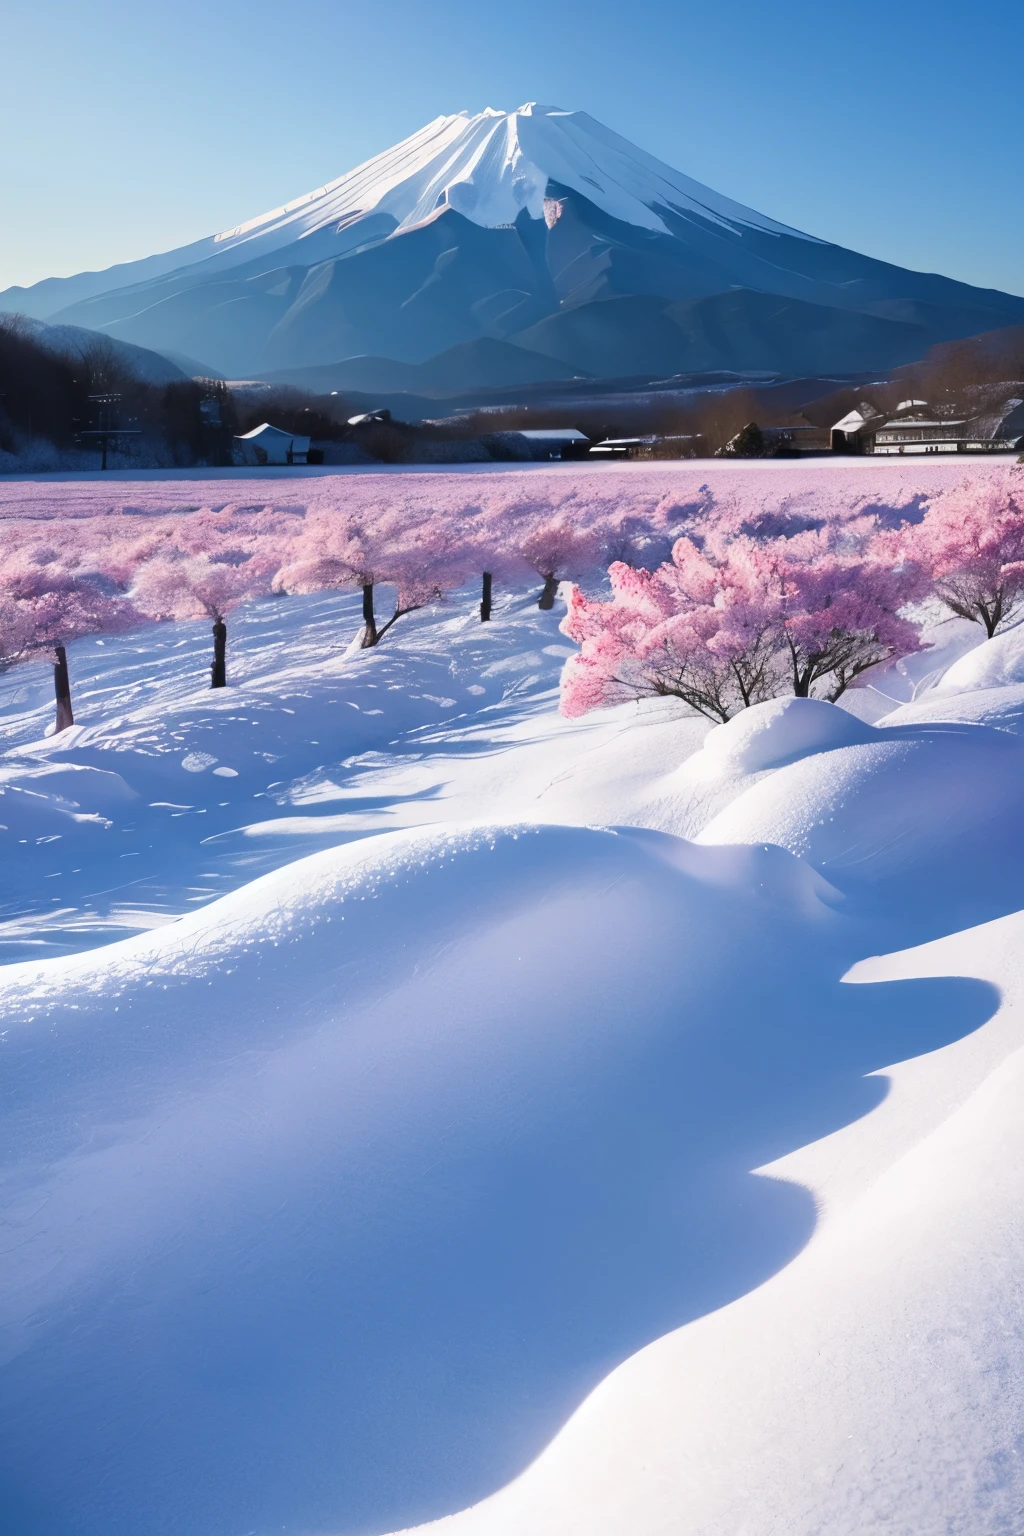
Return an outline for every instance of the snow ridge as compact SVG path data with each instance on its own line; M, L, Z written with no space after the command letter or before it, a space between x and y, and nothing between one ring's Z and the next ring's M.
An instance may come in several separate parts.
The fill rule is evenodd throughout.
M525 206L533 218L541 218L548 180L578 191L612 216L637 226L667 233L659 207L726 225L746 225L774 233L796 233L666 166L587 114L530 102L509 113L488 108L472 117L465 111L440 118L326 186L214 237L223 250L271 233L292 239L307 236L331 225L348 225L373 212L391 215L397 229L408 229L449 206L485 228L511 223Z

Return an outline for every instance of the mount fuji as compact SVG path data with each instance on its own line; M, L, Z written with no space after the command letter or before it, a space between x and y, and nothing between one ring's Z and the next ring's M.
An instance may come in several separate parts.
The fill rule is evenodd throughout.
M0 307L50 322L80 325L165 354L192 356L230 377L281 377L328 387L418 387L436 392L574 376L639 377L714 369L763 370L791 375L880 369L915 360L932 344L1024 322L1024 298L892 266L802 233L742 206L661 163L584 113L529 103L514 111L444 116L330 184L244 224L181 248L109 269L5 290Z

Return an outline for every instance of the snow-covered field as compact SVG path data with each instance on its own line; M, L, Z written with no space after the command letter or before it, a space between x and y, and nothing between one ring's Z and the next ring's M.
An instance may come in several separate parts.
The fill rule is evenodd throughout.
M475 621L473 597L403 619L375 652L352 651L359 599L338 594L255 603L232 618L228 690L207 689L208 625L167 625L72 646L77 726L53 739L49 670L25 665L0 680L3 1118L0 1497L4 1536L374 1536L439 1520L442 1536L1018 1536L1022 1526L1024 1087L1024 630L987 642L960 620L935 632L936 646L836 706L798 699L759 706L713 733L669 699L560 720L555 687L569 644L527 591L503 595L489 627Z
M0 516L24 515L43 502L48 516L59 508L61 516L95 514L114 501L123 500L119 491L125 484L155 487L139 496L143 507L187 505L204 498L207 505L251 497L259 483L268 487L268 499L278 506L302 502L309 494L310 484L342 489L348 479L400 477L403 482L468 477L535 477L571 483L587 480L598 490L615 483L647 482L666 490L709 482L745 482L752 486L798 474L811 490L840 480L855 488L879 476L891 486L902 481L923 492L947 484L967 465L975 473L995 470L1013 461L1012 455L958 454L953 464L915 458L895 459L879 456L750 460L617 461L611 464L540 462L530 465L447 464L441 467L395 465L255 467L92 471L65 471L0 477ZM232 482L244 482L244 488L233 496Z

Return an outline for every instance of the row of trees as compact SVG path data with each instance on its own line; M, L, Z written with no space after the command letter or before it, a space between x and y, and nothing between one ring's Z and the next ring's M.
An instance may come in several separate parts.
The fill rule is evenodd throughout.
M1024 594L1024 474L1013 470L978 478L934 498L924 515L912 488L902 485L888 507L867 507L864 496L844 494L839 476L810 496L804 476L730 484L716 494L702 482L681 497L650 487L576 485L537 477L485 477L481 494L471 496L465 476L426 477L410 490L406 478L345 483L348 506L337 506L337 482L319 482L301 506L158 509L108 503L100 515L7 517L0 525L0 668L49 653L54 663L58 730L74 722L66 646L83 635L119 632L152 620L209 620L213 629L212 687L227 682L227 621L237 605L264 596L348 590L362 593L363 647L375 647L404 615L476 583L481 621L491 620L494 587L539 579L539 607L551 609L561 580L574 582L563 630L582 647L565 669L562 708L569 715L624 698L672 693L715 721L780 692L836 698L869 668L922 647L912 609L931 594L993 634L1014 613ZM379 588L389 591L389 612L378 615Z
M545 497L502 499L487 507L440 499L430 512L378 497L353 513L318 500L296 509L227 506L215 511L204 507L150 517L134 509L61 521L11 518L0 526L0 669L49 653L54 660L58 731L74 722L66 646L85 635L119 632L150 621L210 619L214 636L211 685L219 688L227 682L227 620L238 605L261 597L343 590L362 592L363 647L375 647L400 618L472 582L479 582L481 621L491 620L494 583L519 583L532 576L540 579L539 607L553 608L560 579L607 567L612 558L655 561L666 555L672 540L654 524L602 503L575 517L568 508L554 509ZM393 600L391 612L378 616L378 592L384 586Z
M644 696L677 696L712 721L724 722L742 708L786 693L837 700L856 679L881 663L923 649L920 627L932 598L960 617L978 623L990 638L1017 613L1024 599L1024 474L1011 473L962 483L936 498L921 519L889 527L876 513L784 533L770 527L759 537L716 519L675 543L669 560L648 572L619 561L610 567L611 599L595 599L574 587L562 630L582 648L564 669L562 712L574 717L601 705Z

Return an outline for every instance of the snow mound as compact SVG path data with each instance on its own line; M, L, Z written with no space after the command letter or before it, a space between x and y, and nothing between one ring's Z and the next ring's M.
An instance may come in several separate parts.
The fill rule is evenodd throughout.
M895 1069L890 1096L871 1116L766 1171L828 1189L838 1169L857 1173L863 1194L832 1215L794 1261L759 1289L649 1346L610 1375L525 1475L488 1501L430 1528L430 1536L634 1536L909 1536L961 1530L975 1536L1017 1536L1024 1493L1018 1452L1024 1377L1024 1330L1018 1281L1024 1258L1024 1144L1019 1130L1024 1074L1019 1015L1023 991L1024 918L1019 914L936 944L865 963L846 990L881 1005L895 991L904 1014L927 989L977 1000L996 983L1008 1001L975 1035ZM917 1133L905 1143L893 1130L908 1111ZM880 1171L876 1158L883 1145L889 1166Z
M750 707L725 724L711 728L704 737L702 749L691 753L681 765L660 779L649 791L642 810L645 822L684 838L693 838L759 778L806 756L875 741L878 733L869 725L831 703L811 699L781 698Z
M956 723L987 725L1017 735L1024 735L1024 683L999 687L968 690L956 693L942 693L931 689L912 703L902 705L878 721L879 727L886 729L915 725L926 725Z
M13 765L3 771L0 780L4 788L11 787L44 798L54 800L67 810L105 810L128 805L140 798L118 773L82 764L57 762L19 766Z
M968 651L951 665L931 691L932 696L994 688L1024 683L1024 625L1018 625L987 640Z
M53 842L71 837L85 829L110 828L109 814L123 810L138 798L118 774L80 764L34 764L13 762L0 766L0 827L9 866L14 845Z
M468 1504L521 1470L610 1366L671 1327L756 1285L801 1247L814 1223L813 1204L801 1190L745 1171L806 1137L806 1117L827 1130L865 1112L876 1096L860 1087L864 1069L885 1059L871 1033L815 1042L811 1020L836 984L818 970L796 1001L785 956L838 931L822 880L778 849L693 849L653 832L510 825L433 828L366 839L295 862L165 928L87 954L12 965L0 972L7 1105L3 1213L8 1239L1 1280L0 1473L7 1507L32 1534L386 1529ZM805 1095L793 1065L811 1047L820 1066ZM748 965L726 963L738 940Z
M937 910L974 922L1023 897L1019 852L1024 832L1024 808L1020 788L1024 771L1024 743L1005 732L983 726L951 725L880 730L871 727L871 741L801 758L751 785L713 818L698 835L700 843L776 843L810 863L842 891L873 889L877 900L903 902L914 892L908 914L928 923Z
M872 728L837 706L822 700L789 697L775 699L748 708L726 723L712 729L705 738L702 751L689 760L689 768L695 777L716 777L733 773L753 773L777 767L813 753L873 741L876 735Z

